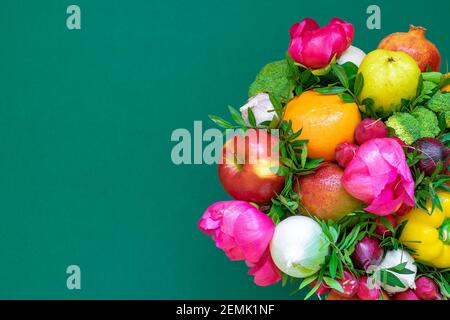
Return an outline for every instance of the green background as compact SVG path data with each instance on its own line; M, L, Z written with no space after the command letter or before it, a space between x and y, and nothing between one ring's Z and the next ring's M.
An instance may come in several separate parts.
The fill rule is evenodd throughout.
M410 23L427 26L429 38L440 48L444 64L450 53L447 21L450 4L447 0L427 2L417 1L251 1L197 0L193 1L103 0L3 0L0 4L0 233L0 298L61 298L65 299L96 298L154 299L159 298L236 298L275 299L288 297L290 290L279 285L264 289L254 285L243 262L230 262L211 240L197 229L197 222L206 207L215 201L228 199L216 177L216 166L198 165L177 166L171 163L170 152L175 143L170 141L172 131L177 128L193 129L193 120L204 120L204 128L211 127L207 113L227 117L227 104L238 107L245 102L247 88L260 68L266 63L283 57L288 43L288 27L309 15L323 24L336 15L353 23L356 30L355 45L367 51L374 49L383 36L395 31L405 31ZM69 31L66 27L66 7L72 3L80 5L82 14L82 31ZM367 5L377 3L382 9L382 29L373 31L366 29ZM80 265L82 272L82 289L71 291L66 288L66 267L71 264Z

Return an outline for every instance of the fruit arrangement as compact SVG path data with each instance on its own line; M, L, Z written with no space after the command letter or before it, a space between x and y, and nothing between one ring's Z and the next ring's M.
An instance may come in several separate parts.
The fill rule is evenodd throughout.
M409 32L398 32L384 38L377 49L367 54L353 45L354 25L335 17L322 28L313 19L307 18L290 28L290 41L285 59L265 65L249 88L249 101L238 110L229 107L233 123L213 115L209 117L223 129L235 130L235 134L225 142L218 166L218 176L225 190L234 200L216 202L207 208L198 224L201 231L210 236L230 260L245 260L256 285L265 286L281 282L294 288L294 293L303 292L306 300L314 295L331 300L449 300L450 293L450 74L439 73L441 59L438 48L425 37L425 28L411 26Z

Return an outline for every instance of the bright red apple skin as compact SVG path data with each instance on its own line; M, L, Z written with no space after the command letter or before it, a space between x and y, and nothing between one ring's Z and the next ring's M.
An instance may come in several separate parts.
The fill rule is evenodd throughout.
M225 143L222 152L222 160L218 167L218 175L223 187L228 194L235 199L262 204L268 203L276 194L281 192L284 186L285 178L272 172L271 168L280 165L277 148L274 152L279 140L275 137L264 130L252 129L248 129L246 136L237 134ZM240 159L242 164L237 164L237 159Z

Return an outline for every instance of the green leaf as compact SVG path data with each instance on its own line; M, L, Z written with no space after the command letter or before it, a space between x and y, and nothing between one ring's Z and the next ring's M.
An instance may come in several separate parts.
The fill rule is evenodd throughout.
M286 285L289 278L289 276L287 274L283 273L282 276L282 287L284 287Z
M233 119L239 126L245 127L246 125L245 121L242 116L240 112L238 111L233 107L229 105L228 108Z
M257 126L255 117L252 109L250 108L246 111L248 111L248 120L250 124L250 125L252 128L256 128Z
M423 86L423 81L424 83L423 77L421 74L419 77L419 81L416 93L416 96L420 96L422 92Z
M343 87L349 89L349 80L346 73L344 68L341 66L337 64L333 64L331 67L334 74L339 80Z
M272 167L271 166L270 171L280 176L285 176L290 174L290 169L284 166L280 166L278 167Z
M424 81L429 81L435 83L435 84L439 84L441 80L442 74L443 73L437 72L425 72L421 74Z
M358 225L351 230L351 231L339 245L338 247L342 250L344 250L348 248L353 245L357 238L361 227L362 226Z
M335 94L342 93L347 91L347 89L343 87L335 86L337 87L330 87L316 88L313 90L321 94Z
M441 133L445 133L445 132L447 128L446 116L445 112L441 112L438 116L438 126ZM443 143L445 142L441 140Z
M310 69L305 69L301 74L301 84L303 85L307 84L308 81L313 75Z
M305 168L306 163L307 159L307 152L308 154L307 148L307 144L304 144L301 152L301 167L304 168Z
M344 292L344 290L341 285L338 281L329 277L324 277L324 279L323 279L327 286L340 292Z
M406 288L406 287L402 282L396 275L391 272L387 270L383 270L381 271L382 275L382 282L386 284L395 287Z
M208 115L211 120L216 124L221 127L227 129L231 129L235 127L229 122L217 116L212 115Z
M321 284L322 280L321 281L320 276L316 284L307 294L304 299L304 300L308 300L319 288Z
M362 74L363 73L358 73L356 77L354 88L354 92L355 96L359 96L361 94L364 84L364 78Z
M300 285L299 287L300 291L302 289L313 282L318 278L318 275L313 275L311 276L310 276L304 279L303 280Z
M296 96L300 95L303 91L303 87L301 85L297 85L299 86L296 86L295 90L295 94Z
M333 251L330 256L330 259L328 267L329 269L329 273L331 277L331 278L335 278L337 273L338 261L339 259L335 251Z
M356 78L357 73L359 68L352 62L349 61L341 65L345 71L349 80L352 79Z
M341 99L344 103L354 103L355 101L354 97L347 93L343 93L339 94L339 95Z
M269 95L269 98L272 104L279 119L281 119L283 115L283 107L279 99L276 97L272 95Z

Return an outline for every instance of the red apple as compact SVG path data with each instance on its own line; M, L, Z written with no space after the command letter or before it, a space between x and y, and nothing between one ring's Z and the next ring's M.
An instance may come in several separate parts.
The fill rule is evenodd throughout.
M285 178L274 173L272 169L279 166L278 138L264 130L254 129L248 129L247 134L238 133L224 144L222 155L222 160L218 167L218 172L219 178L226 192L235 199L262 204L268 203L275 194L281 192L284 186Z

